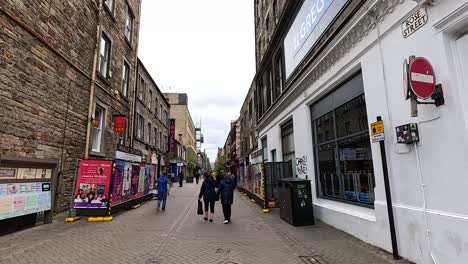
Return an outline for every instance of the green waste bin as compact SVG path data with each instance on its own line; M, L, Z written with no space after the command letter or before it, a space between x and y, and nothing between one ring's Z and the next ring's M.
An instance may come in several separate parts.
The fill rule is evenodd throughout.
M291 225L295 226L314 225L315 223L313 208L310 180L295 178L285 178L278 181L279 195L280 217Z

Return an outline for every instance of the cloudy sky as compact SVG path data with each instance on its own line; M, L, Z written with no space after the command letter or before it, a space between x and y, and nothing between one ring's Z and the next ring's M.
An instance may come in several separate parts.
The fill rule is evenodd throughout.
M154 79L163 92L176 92L187 93L189 98L189 108L195 124L202 122L202 131L205 136L205 144L201 147L206 149L211 161L215 159L218 147L223 147L230 125L230 121L238 118L240 109L255 73L254 13L253 0L143 0L139 44L139 56Z

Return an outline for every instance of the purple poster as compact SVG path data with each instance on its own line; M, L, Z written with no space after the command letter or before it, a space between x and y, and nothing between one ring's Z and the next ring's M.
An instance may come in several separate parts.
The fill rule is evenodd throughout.
M125 163L126 162L119 160L115 161L115 167L113 180L112 199L112 205L116 205L122 202L123 183L124 179Z
M137 195L138 191L140 174L140 165L133 165L132 167L132 171L131 188L131 195L132 197Z

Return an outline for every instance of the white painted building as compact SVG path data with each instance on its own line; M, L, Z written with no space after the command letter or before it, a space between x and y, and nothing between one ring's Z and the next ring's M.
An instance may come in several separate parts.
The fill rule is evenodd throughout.
M364 2L342 25L338 34L319 51L305 57L310 59L307 64L303 61L297 64L287 55L305 53L310 51L285 51L286 75L294 80L285 81L289 86L258 122L259 146L266 141L268 160L290 159L291 154L306 167L296 171L300 177L311 179L315 213L317 218L366 242L392 252L383 176L383 169L379 143L372 143L369 136L370 123L375 122L377 116L382 116L385 128L385 143L398 247L401 256L417 263L436 263L441 264L468 263L468 0L436 0L430 5L410 0L370 0ZM411 117L411 101L404 98L403 73L403 61L413 55L428 59L434 68L436 80L443 86L445 104L438 107L434 105L418 105L418 117ZM410 123L418 123L420 142L415 144L397 144L395 127ZM419 29L405 38L404 20L422 8L427 11L427 23L416 25ZM292 121L293 137L284 134L284 124ZM291 28L301 19L301 9ZM308 46L306 40L298 46ZM283 48L287 49L289 44L284 43ZM315 1L304 1L310 4Z

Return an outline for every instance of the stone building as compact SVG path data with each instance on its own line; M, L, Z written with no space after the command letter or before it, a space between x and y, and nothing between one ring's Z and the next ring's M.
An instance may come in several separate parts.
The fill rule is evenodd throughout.
M239 135L240 139L239 146L240 148L238 153L239 157L239 161L241 166L247 166L251 164L253 159L251 157L252 152L257 148L257 137L255 131L256 124L255 105L255 100L254 98L256 89L255 82L252 82L251 86L247 94L240 111L240 115L239 119L240 123L240 128Z
M56 1L36 0L32 5L30 1L14 0L5 0L0 4L0 105L0 157L1 167L13 167L46 168L51 170L52 187L55 192L53 207L57 213L68 209L72 188L72 184L78 159L114 159L117 143L130 144L129 132L121 138L113 131L113 115L126 115L130 126L132 117L133 90L137 65L137 50L141 0L117 1Z
M164 93L165 98L166 98L170 105L170 118L175 120L175 136L182 145L185 146L185 156L186 160L182 162L186 165L185 170L186 168L185 177L193 177L194 173L193 169L194 169L197 163L197 156L196 135L195 126L188 108L188 98L187 94L183 93Z
M133 148L141 150L143 154L144 162L152 164L165 166L168 159L169 122L169 116L170 106L166 99L151 76L146 69L143 63L138 58L138 65L137 69L138 73L136 91L135 125L133 129Z

